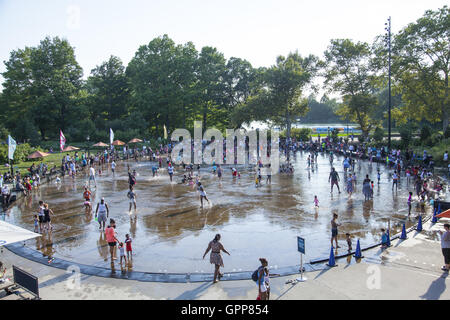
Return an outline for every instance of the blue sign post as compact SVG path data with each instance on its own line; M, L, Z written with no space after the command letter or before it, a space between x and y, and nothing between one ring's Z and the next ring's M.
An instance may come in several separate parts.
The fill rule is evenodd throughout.
M297 281L302 282L306 281L308 279L304 277L303 276L303 254L305 254L305 239L300 237L297 237L297 243L298 251L300 252L301 258L300 265L300 269L301 277L296 279Z
M298 251L303 254L305 254L305 240L303 238L299 237L297 237Z

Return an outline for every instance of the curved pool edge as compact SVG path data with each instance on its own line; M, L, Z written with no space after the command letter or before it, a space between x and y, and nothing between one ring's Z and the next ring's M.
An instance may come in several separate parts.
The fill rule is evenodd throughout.
M123 271L120 269L112 269L90 265L83 264L58 258L54 258L50 260L41 253L22 244L17 243L5 246L6 249L21 257L50 267L67 270L73 270L73 267L78 267L80 272L85 275L95 276L100 277L139 281L144 282L182 283L209 282L213 280L213 273L161 273L137 271ZM253 271L242 271L240 272L224 272L224 276L220 281L227 281L250 280ZM305 272L322 270L328 267L324 263L328 261L330 257L324 258L312 259L309 263L303 264ZM299 274L300 265L294 265L275 269L276 274L281 277L289 276ZM360 248L362 252L381 246L381 242ZM353 255L355 251L344 254L335 256L336 260ZM405 231L408 234L417 229L417 223ZM391 237L391 241L401 238L399 233ZM427 223L431 218L431 216L427 216L421 223Z
M48 258L42 255L42 253L21 244L18 243L5 246L6 249L21 257L50 267L67 270L74 270L73 267L78 267L81 274L101 277L140 281L145 282L180 283L205 282L209 282L213 280L213 273L161 273L137 271L123 271L120 269L113 269L83 264L58 258L53 258L50 263ZM225 272L221 281L251 280L252 271L242 271L240 272ZM299 265L294 266L279 268L275 271L280 277L299 274ZM313 267L311 264L304 264L304 272L321 270L322 268Z

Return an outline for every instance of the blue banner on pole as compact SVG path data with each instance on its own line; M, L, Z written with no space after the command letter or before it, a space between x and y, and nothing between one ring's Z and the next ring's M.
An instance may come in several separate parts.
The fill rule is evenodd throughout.
M305 240L303 238L299 237L297 237L298 243L298 251L301 253L305 254Z

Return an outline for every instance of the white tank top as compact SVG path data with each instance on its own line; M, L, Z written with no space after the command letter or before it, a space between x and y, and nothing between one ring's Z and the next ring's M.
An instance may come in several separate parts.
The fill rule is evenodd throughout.
M99 203L99 212L101 213L106 212L106 203L104 204Z

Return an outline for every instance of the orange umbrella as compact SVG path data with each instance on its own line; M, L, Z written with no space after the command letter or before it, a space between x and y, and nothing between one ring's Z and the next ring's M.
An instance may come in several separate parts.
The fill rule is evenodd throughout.
M119 140L116 140L111 144L115 146L120 146L125 145L125 143Z
M46 153L41 151L37 151L28 156L28 159L32 159L41 158L51 155L48 153Z
M136 138L135 138L128 142L129 144L132 143L138 143L143 142L143 140Z
M64 147L63 152L75 151L80 149L79 148L71 146L69 146L65 148Z
M100 142L98 143L93 145L93 147L108 147L108 145L102 142Z
M447 210L446 210L435 216L438 218L450 218L450 209L449 209Z

